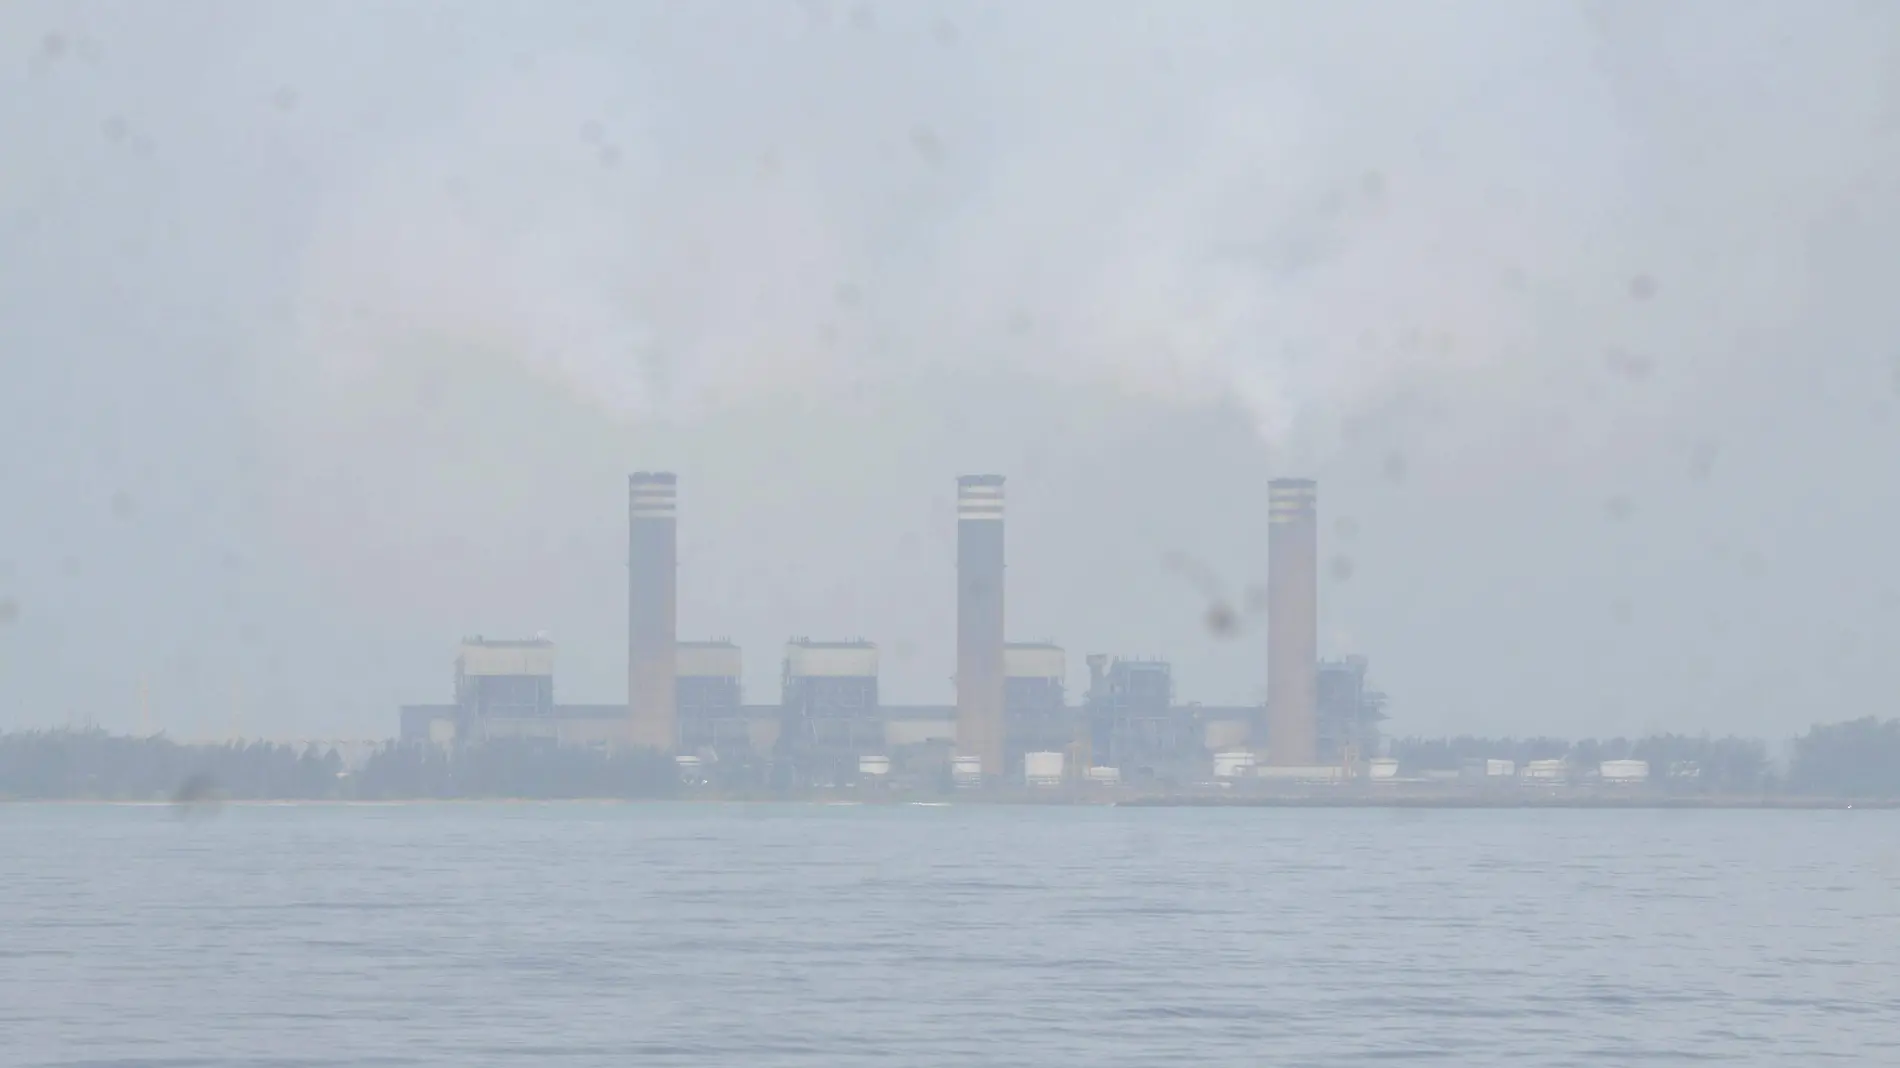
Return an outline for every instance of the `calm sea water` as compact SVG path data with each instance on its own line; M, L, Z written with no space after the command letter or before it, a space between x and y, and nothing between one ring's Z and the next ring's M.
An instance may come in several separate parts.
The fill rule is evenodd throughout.
M1459 1065L1900 1064L1900 813L1237 811L986 807L663 806L575 804L237 807L196 823L158 807L0 806L0 1063L8 1065L1130 1065L1347 1065L1436 1061Z

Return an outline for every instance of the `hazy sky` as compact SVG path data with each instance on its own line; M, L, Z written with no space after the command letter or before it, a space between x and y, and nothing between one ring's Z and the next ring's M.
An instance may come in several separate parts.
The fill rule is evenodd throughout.
M883 645L887 701L950 701L954 475L991 470L1009 476L1010 632L1066 644L1078 690L1087 651L1170 655L1183 697L1228 703L1264 693L1262 629L1211 636L1197 570L1238 599L1264 578L1267 478L1321 479L1324 650L1368 654L1401 733L1797 732L1812 721L1890 712L1900 608L1900 5L1884 2L1115 3L105 3L28 1L0 8L0 729L89 718L122 729L149 720L183 735L361 736L393 732L396 703L445 699L459 636L552 633L565 700L624 700L625 473L656 466L681 472L681 632L741 641L752 701L774 701L784 638L867 636Z

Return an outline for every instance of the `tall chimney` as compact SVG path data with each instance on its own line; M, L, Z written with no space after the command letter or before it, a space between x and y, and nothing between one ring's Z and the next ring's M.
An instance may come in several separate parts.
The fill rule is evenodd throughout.
M629 740L633 745L671 751L677 747L676 668L676 475L672 473L638 472L629 477L629 645L628 682Z
M1267 742L1269 764L1281 766L1307 766L1317 762L1318 561L1316 483L1309 479L1278 479L1269 483L1268 606L1268 671Z
M981 759L983 775L997 777L1005 775L1004 697L1005 693L1004 641L1004 478L999 475L971 475L958 478L958 657L956 681L958 753Z

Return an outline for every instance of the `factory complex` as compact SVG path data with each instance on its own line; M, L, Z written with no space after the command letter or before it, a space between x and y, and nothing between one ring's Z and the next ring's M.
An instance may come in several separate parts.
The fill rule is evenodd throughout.
M629 478L628 700L612 705L564 705L555 701L555 646L547 640L466 639L456 657L453 703L402 707L401 740L446 746L500 739L540 739L555 745L650 748L673 753L687 781L791 789L871 785L1036 788L1069 784L1182 786L1213 781L1335 782L1374 773L1385 697L1369 687L1364 658L1320 661L1317 638L1317 487L1310 479L1270 482L1265 705L1218 706L1178 702L1171 664L1161 659L1089 654L1087 689L1070 695L1068 652L1053 642L1008 642L1005 625L1005 495L1002 475L963 475L957 485L957 608L955 704L887 705L879 699L879 649L872 641L794 638L782 648L778 702L747 704L741 683L744 650L727 640L681 641L676 633L678 480L673 473L639 472Z

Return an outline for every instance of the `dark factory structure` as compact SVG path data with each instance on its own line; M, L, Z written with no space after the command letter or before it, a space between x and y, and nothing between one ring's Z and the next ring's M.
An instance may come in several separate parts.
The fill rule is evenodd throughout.
M1004 730L1007 768L1019 767L1029 752L1066 751L1076 742L1077 725L1067 699L1067 651L1052 641L1006 643L1004 651Z
M873 642L793 639L786 644L776 703L746 703L742 649L730 640L680 641L677 634L677 475L639 471L628 478L627 691L624 705L566 705L554 703L554 646L547 640L466 639L456 661L454 704L405 706L400 713L404 741L446 745L506 738L544 740L555 745L650 748L675 754L688 781L795 789L938 781L957 787L1034 788L1056 783L1184 786L1244 778L1293 783L1339 782L1364 773L1379 750L1386 697L1371 685L1364 657L1319 660L1317 489L1312 479L1277 479L1268 484L1266 702L1219 707L1178 700L1172 665L1163 658L1089 655L1086 692L1070 698L1067 651L1054 641L1008 642L1006 627L1005 479L992 473L957 478L955 705L885 705L879 691L880 649Z
M957 746L963 755L980 758L983 775L996 776L1005 774L1005 599L1004 478L999 475L965 475L957 481L957 641L956 708Z
M1317 672L1316 703L1319 753L1326 757L1344 759L1377 754L1380 736L1379 724L1385 719L1386 696L1368 683L1368 660L1362 656L1349 656L1341 659L1320 661Z
M884 752L884 723L878 687L879 651L874 643L861 640L825 641L797 638L787 644L781 675L781 711L775 755L787 778L803 783L848 781L862 756Z
M1155 658L1113 657L1099 654L1088 656L1089 684L1084 706L1092 758L1132 773L1141 768L1162 772L1203 756L1203 740L1191 718L1176 704L1171 664Z
M1318 595L1317 492L1314 480L1276 479L1269 484L1267 647L1267 762L1279 766L1310 766L1318 761Z
M693 753L705 749L732 751L749 746L750 732L743 702L741 649L729 640L675 641L675 701L679 750Z
M669 472L637 472L629 477L628 640L628 741L634 745L673 751L679 744L676 645L677 521L677 476Z

